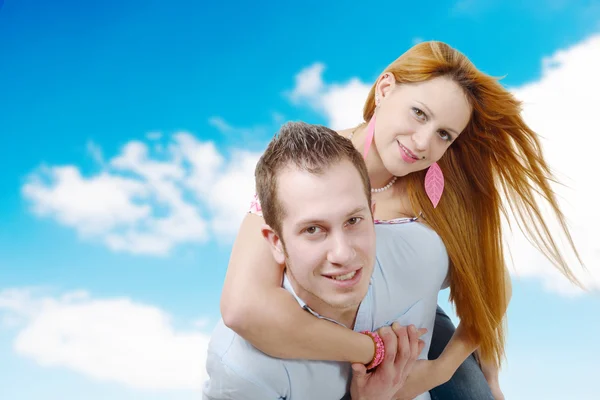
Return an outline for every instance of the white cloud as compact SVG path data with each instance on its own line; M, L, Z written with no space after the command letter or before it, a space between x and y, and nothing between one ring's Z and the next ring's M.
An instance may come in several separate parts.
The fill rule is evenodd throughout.
M246 199L250 198L254 192L254 169L261 154L240 149L231 150L230 160L227 164L213 143L202 143L195 140L192 136L185 134L175 135L176 148L191 166L191 172L185 179L184 184L195 193L196 198L201 199L203 203L211 212L212 218L210 224L211 229L221 237L228 238L237 233L241 219L248 209L249 203Z
M524 102L524 116L529 125L543 136L544 150L550 165L566 187L556 186L562 207L570 223L574 239L589 270L589 275L576 268L578 275L591 289L600 290L600 243L597 239L600 235L600 209L596 206L600 190L597 185L598 175L594 163L598 156L597 150L600 146L600 129L598 125L598 107L597 94L600 90L600 79L596 73L600 68L600 35L590 38L568 49L559 51L543 60L541 79L514 90L515 95ZM531 247L525 245L519 234L513 241L518 275L540 277L548 288L565 293L572 293L574 288L550 268L549 263L533 253ZM558 227L554 226L552 231L558 232ZM572 254L569 259L575 264Z
M137 180L102 173L90 178L83 177L76 166L65 166L63 167L43 167L35 174L31 176L23 188L23 194L33 202L34 210L39 215L52 215L60 222L66 225L78 227L83 234L92 234L112 229L120 224L131 224L149 215L151 209L147 206L137 204L133 201L138 197L147 196L148 188Z
M314 63L314 64L301 70L295 77L295 86L293 90L290 94L290 98L294 101L301 101L307 99L319 98L325 86L322 77L325 67L323 63Z
M100 166L100 172L85 177L76 165L41 167L29 177L21 192L31 203L32 209L37 215L52 218L64 225L74 228L83 238L101 241L112 250L137 254L166 255L177 245L187 243L202 243L213 237L229 240L237 230L254 192L254 168L260 154L234 148L227 159L212 142L201 142L189 133L181 132L173 135L165 146L157 142L161 137L155 133L151 134L152 148L146 142L132 141L124 145L120 153ZM97 159L102 153L98 146L92 144L93 153Z
M248 209L247 194L254 194L254 168L259 158L259 154L239 150L232 155L233 162L228 165L218 177L205 197L207 202L213 213L213 218L211 223L212 229L223 237L229 237L235 234L239 228L240 218Z
M325 69L324 64L316 63L299 72L295 79L296 85L289 95L290 99L299 104L307 104L324 115L328 120L328 126L335 130L355 126L362 122L362 111L365 100L370 89L370 85L365 84L355 77L343 84L328 84L323 82L322 75Z
M11 289L0 292L0 315L7 321L11 321L11 328L17 326L19 330L14 342L14 350L21 355L30 358L43 367L63 367L101 381L117 382L134 388L153 390L178 389L199 390L207 377L205 367L206 353L209 337L195 328L180 330L174 328L169 315L162 310L153 306L137 303L128 298L94 299L86 291L74 291L58 297L44 297L29 289ZM20 321L18 325L13 321Z
M524 117L531 127L543 136L547 160L558 176L569 188L556 187L563 209L571 225L572 234L589 272L585 272L576 266L572 253L568 256L578 276L591 289L600 290L600 224L600 209L596 205L600 192L595 162L600 144L600 129L598 125L598 106L597 95L600 91L600 79L596 71L600 70L600 36L595 36L571 48L561 51L543 60L541 79L512 90L516 96L524 101ZM333 129L349 128L360 122L356 117L362 115L362 106L371 85L354 78L343 84L325 82L322 77L325 65L315 64L300 72L296 77L296 86L291 93L291 99L304 102L327 118ZM548 290L570 295L581 292L568 282L519 234L507 235L517 275L523 277L540 279ZM469 8L470 1L457 2L461 8ZM548 219L554 233L559 229Z
M193 326L198 329L204 329L208 327L211 323L211 320L208 318L201 318L193 322Z

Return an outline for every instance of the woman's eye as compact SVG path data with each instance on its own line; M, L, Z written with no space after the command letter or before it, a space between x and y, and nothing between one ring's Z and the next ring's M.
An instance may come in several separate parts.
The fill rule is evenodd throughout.
M439 134L440 138L445 141L451 141L452 139L452 135L447 132L443 130L439 132Z
M412 110L416 117L422 120L426 119L426 114L421 110L419 108L413 107Z

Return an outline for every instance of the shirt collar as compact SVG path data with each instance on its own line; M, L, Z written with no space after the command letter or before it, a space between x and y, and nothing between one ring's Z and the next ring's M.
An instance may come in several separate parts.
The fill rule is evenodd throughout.
M291 293L302 308L318 318L326 320L348 328L343 324L330 318L323 316L319 314L313 310L298 296L294 290L290 281L288 278L287 274L284 274L283 282L283 286L287 291Z

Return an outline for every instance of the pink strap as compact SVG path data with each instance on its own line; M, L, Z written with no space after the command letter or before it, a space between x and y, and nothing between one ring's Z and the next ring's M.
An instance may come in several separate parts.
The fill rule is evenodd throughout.
M372 144L374 136L375 122L375 115L374 113L368 125L367 130L367 134L365 138L364 154L363 156L365 160L366 160L368 152Z

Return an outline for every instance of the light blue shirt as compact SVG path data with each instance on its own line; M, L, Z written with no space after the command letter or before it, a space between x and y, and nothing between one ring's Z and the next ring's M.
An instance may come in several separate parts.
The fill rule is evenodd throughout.
M375 266L368 291L358 310L354 330L359 331L368 330L373 331L397 321L402 325L414 324L417 328L425 327L429 332L422 337L426 344L419 358L427 359L435 317L438 291L444 286L448 270L448 256L439 236L429 228L417 222L403 223L388 223L376 225L377 235L377 254ZM307 360L288 360L273 358L263 353L227 327L220 321L212 335L208 350L206 367L209 377L203 388L203 399L268 400L284 399L289 400L323 400L340 399L348 392L351 375L350 363ZM297 296L286 278L283 286L295 296L301 307L318 316ZM429 393L424 393L418 399L429 399Z

